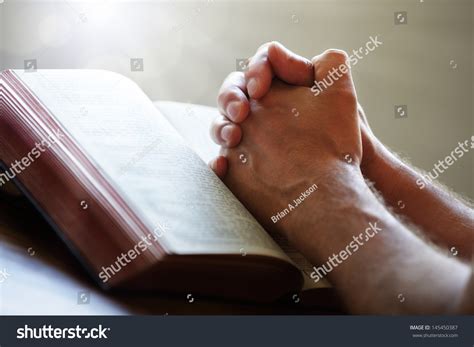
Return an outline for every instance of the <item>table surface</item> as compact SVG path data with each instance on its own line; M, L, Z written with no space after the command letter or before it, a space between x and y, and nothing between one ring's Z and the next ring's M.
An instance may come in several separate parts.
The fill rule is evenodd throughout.
M53 230L25 198L21 196L13 197L4 193L4 187L0 192L0 270L4 274L0 279L0 314L5 315L117 315L140 314L166 315L221 314L327 314L332 312L306 307L298 303L253 304L219 299L195 297L191 304L185 295L158 293L107 293L98 288Z

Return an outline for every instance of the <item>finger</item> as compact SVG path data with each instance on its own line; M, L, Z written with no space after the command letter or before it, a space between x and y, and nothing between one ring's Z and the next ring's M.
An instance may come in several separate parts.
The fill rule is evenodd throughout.
M257 52L250 60L247 71L245 73L245 77L247 84L247 89L249 96L256 99L260 98L266 94L270 88L274 76L290 84L305 86L312 86L313 72L312 64L309 60L294 53L287 49L278 42L271 42L263 45L259 48Z
M353 83L347 53L341 50L333 49L329 49L321 54L312 58L312 63L314 67L314 77L315 85L314 87L321 91L325 90L333 85L337 86L353 88Z
M245 78L243 72L233 72L224 81L220 89L217 102L220 113L235 123L240 123L245 120L249 112L249 104L247 96L245 92L246 91Z
M210 161L209 166L215 173L220 179L224 179L225 176L227 172L228 164L227 160L224 156L220 156Z
M224 117L214 120L211 126L210 133L212 139L219 145L230 148L236 146L240 143L242 135L242 131L239 125L233 123Z
M274 42L269 46L268 53L268 57L274 73L279 79L289 84L310 87L313 83L314 76L313 69L313 65L311 61L289 50L278 42Z
M268 55L268 48L271 44L271 42L260 46L255 55L250 59L245 75L246 84L248 93L251 98L258 99L265 95L270 88L273 77L273 73L272 68L269 62Z

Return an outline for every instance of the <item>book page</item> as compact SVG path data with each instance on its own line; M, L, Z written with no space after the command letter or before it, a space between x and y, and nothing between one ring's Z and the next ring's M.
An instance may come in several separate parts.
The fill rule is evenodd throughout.
M219 153L219 146L213 142L209 135L209 129L213 120L220 115L216 108L206 106L164 101L159 101L154 104L168 120L173 127L179 132L193 150L207 163ZM270 235L302 272L305 280L303 289L309 289L327 287L331 285L324 279L316 283L310 278L310 273L313 271L312 266L307 259L290 245L288 241L282 236L274 233Z
M156 101L155 105L161 113L183 138L192 150L199 155L204 162L208 163L219 154L220 146L213 142L210 136L210 127L213 120L220 116L217 108L206 106L193 104L168 101Z
M168 252L176 254L215 254L238 253L267 255L290 261L252 216L208 167L186 144L182 138L134 82L120 75L110 72L95 70L39 70L32 72L17 70L16 74L38 98L83 150L100 171L123 197L150 230L160 230L160 242Z

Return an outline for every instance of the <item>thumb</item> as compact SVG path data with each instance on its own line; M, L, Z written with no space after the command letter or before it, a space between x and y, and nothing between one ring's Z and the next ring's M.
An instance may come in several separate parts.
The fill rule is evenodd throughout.
M245 71L246 89L251 98L258 99L264 96L269 90L271 86L272 80L275 77L289 84L310 87L313 83L313 66L309 60L294 53L286 48L281 44L277 42L270 42L263 45L258 49L256 54L250 59L246 73Z
M269 61L273 69L274 75L281 80L289 84L300 86L311 86L313 83L313 66L309 60L291 51L278 42L272 42L268 49L268 53Z
M321 54L312 58L312 63L314 67L314 85L312 89L313 92L323 92L324 90L334 86L340 88L354 90L354 87L349 62L349 57L345 51L334 49L329 49Z

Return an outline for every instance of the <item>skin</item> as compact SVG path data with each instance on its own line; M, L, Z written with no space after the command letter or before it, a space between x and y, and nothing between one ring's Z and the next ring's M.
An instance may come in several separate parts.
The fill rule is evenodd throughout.
M382 223L384 232L377 235L329 275L351 311L359 313L446 313L472 311L473 280L469 283L470 269L465 264L439 254L398 221L372 193L364 182L363 174L373 181L388 203L424 230L432 240L447 247L456 246L462 258L469 259L472 255L474 219L472 210L437 186L428 182L422 191L415 183L421 175L394 156L374 135L358 102L350 73L346 74L316 98L309 89L314 80L322 80L332 68L344 63L347 57L342 51L328 50L310 61L289 51L278 43L269 43L260 47L245 73L233 73L225 81L220 91L218 100L219 108L224 117L214 123L210 133L215 141L223 146L222 156L210 163L213 169L266 228L273 228L289 237L296 247L314 264L326 262L328 254L344 249L353 236L364 230L369 222L376 220ZM313 183L318 184L318 192L276 224L269 219ZM238 156L244 153L250 158L243 168ZM410 299L410 305L401 305L399 294ZM274 77L301 88L289 86L277 81L272 82ZM348 152L353 160L349 164L343 160ZM382 264L375 273L369 264ZM300 115L296 119L292 111L295 107ZM403 202L404 209L399 209L399 201Z

